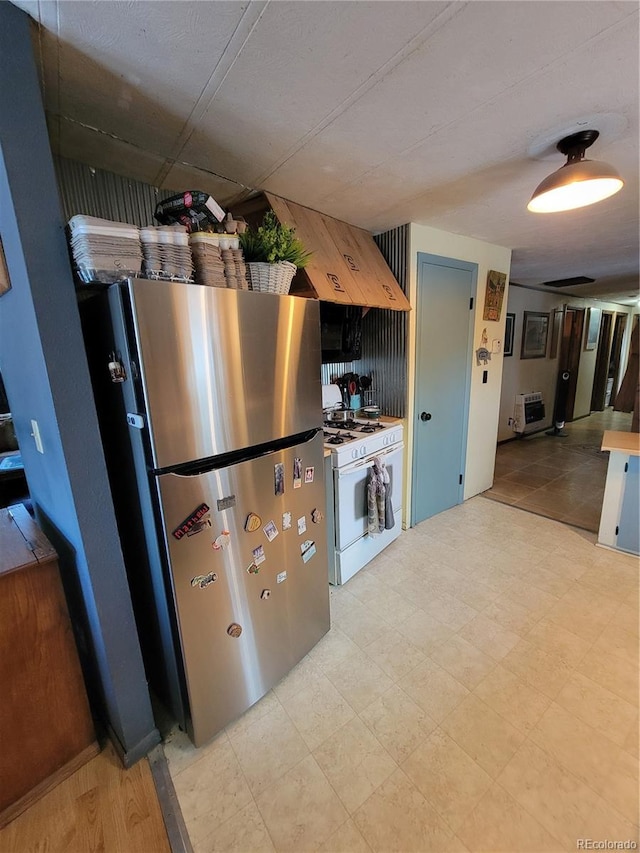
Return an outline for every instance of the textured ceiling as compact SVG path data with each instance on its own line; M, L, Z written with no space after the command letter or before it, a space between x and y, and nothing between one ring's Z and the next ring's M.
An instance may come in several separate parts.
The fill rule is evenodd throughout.
M262 188L376 232L412 221L513 248L512 280L529 286L581 274L597 281L567 292L627 301L638 296L638 122L638 3L590 0L473 0L469 2L333 2L329 0L226 2L167 0L160 2L72 2L68 0L19 0L18 4L42 24L35 35L52 144L59 154L170 189L205 188L224 204L251 188ZM554 150L555 140L579 127L596 127L602 134L587 156L612 162L625 178L625 188L614 197L584 210L543 216L529 213L525 206L538 182L565 161Z

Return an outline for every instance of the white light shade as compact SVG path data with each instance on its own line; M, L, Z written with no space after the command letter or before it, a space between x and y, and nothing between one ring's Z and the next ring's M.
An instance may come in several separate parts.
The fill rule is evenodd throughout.
M579 208L595 203L613 195L623 187L623 182L617 171L606 162L584 160L569 162L543 180L536 189L527 207L531 212L556 212Z

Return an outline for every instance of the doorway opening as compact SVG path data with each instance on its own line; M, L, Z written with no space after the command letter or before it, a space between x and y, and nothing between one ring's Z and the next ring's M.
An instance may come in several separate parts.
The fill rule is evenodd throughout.
M0 374L0 509L14 504L23 503L30 509L28 488L21 456L13 425L13 421L9 403L2 379Z
M561 376L568 372L569 376L566 386L566 398L564 418L560 419L570 423L574 417L575 403L585 315L585 309L565 305L564 309L558 368L558 378L557 387L561 388Z

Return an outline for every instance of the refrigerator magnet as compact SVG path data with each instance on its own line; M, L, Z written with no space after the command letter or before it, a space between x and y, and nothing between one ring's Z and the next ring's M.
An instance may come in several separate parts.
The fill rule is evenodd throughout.
M217 500L217 507L218 511L223 511L230 508L236 506L236 495L229 495Z
M236 623L232 623L227 629L227 634L232 637L235 638L239 638L242 632L242 627Z
M252 562L246 569L247 573L252 574L258 574L260 570L259 569L258 564L257 566L255 562Z
M314 467L307 467L305 470L305 484L308 484L313 483L314 479Z
M206 518L196 523L186 532L187 538L201 532L206 529L211 528L212 523L210 518Z
M255 513L252 512L247 515L247 517L245 521L244 528L246 532L254 532L259 529L262 523L262 519Z
M293 473L293 488L296 489L301 487L302 483L302 460L297 457L294 458Z
M286 570L277 574L276 579L277 583L279 584L283 582L287 579L287 572Z
M302 554L302 559L305 564L315 555L316 551L316 547L314 542L311 542L310 544Z
M262 600L266 600L270 598L271 594L271 590L269 589L263 589L261 593L260 597Z
M203 575L192 578L190 583L191 587L198 587L201 589L205 589L209 585L217 581L218 577L217 573L212 572L207 575Z
M284 531L290 529L292 525L292 517L291 512L285 512L282 516L282 530Z
M184 537L188 532L197 522L201 521L206 514L209 513L210 509L206 503L203 503L198 507L172 531L172 536L178 540Z
M320 509L314 508L311 513L311 518L313 523L318 523L324 519L324 515Z
M274 491L276 496L283 495L285 490L284 473L284 463L276 463L274 466Z
M279 532L273 520L270 520L268 524L264 526L263 531L270 542L274 540L278 535Z
M298 535L303 535L306 531L306 516L301 516L297 521Z
M219 550L223 549L227 547L230 541L231 537L230 532L225 530L218 536L212 544L213 550Z
M258 566L264 562L266 558L263 545L259 545L259 546L252 550L252 553L254 560L255 565Z

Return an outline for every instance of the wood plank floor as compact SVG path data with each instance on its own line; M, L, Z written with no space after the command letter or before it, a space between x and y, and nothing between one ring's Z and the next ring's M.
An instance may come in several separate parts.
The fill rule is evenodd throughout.
M149 764L145 758L128 770L124 770L109 741L102 752L8 825L0 831L0 853L102 853L170 853L170 848Z

